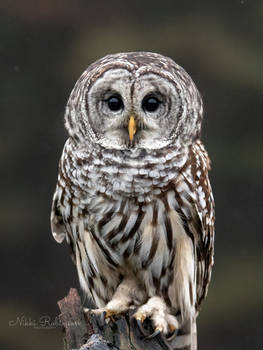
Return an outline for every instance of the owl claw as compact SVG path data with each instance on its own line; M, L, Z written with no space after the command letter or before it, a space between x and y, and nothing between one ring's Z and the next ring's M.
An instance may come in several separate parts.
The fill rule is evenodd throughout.
M146 304L141 305L137 311L133 316L136 320L139 328L141 332L145 337L145 339L151 339L161 334L168 336L171 340L177 335L176 330L178 329L179 325L178 321L175 316L169 314L168 310L166 305L162 299L158 297L153 297L148 300ZM142 324L147 317L150 320L154 329L153 333L149 335L145 336L144 328Z
M98 320L98 325L102 330L105 325L105 324L109 322L109 318L110 319L114 316L114 312L110 311L112 310L98 309L94 309L92 310L91 310L94 315L97 316Z
M100 317L100 321L104 324L105 324L105 322L109 319L115 318L113 317L119 314L119 313L112 310L105 310L101 313Z
M153 338L160 334L163 331L161 327L157 327L153 333L149 335L146 334L144 329L142 323L141 319L137 318L136 319L136 320L138 327L140 331L144 337L144 340L148 340Z
M177 333L177 332L175 329L171 335L166 337L166 339L169 343L170 342L176 337Z
M142 324L142 321L138 318L136 318L136 321L139 329L141 333L144 337L146 340L147 338L147 334L146 334Z
M162 328L158 327L160 328L157 327L154 332L145 338L145 340L149 340L152 339L157 336L163 331Z
M105 325L106 317L106 311L103 311L100 316L100 322L103 327Z

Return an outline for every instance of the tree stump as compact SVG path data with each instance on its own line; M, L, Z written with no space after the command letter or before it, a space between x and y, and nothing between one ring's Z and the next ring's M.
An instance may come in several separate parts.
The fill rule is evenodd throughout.
M65 350L81 349L82 350L90 349L95 350L171 350L165 338L161 334L147 341L140 331L135 320L132 316L135 311L132 311L109 322L102 325L101 323L100 316L94 314L91 310L86 313L83 312L83 307L77 290L72 288L67 296L58 302L61 313L59 317L65 332ZM153 331L150 322L144 321L144 328L151 334Z

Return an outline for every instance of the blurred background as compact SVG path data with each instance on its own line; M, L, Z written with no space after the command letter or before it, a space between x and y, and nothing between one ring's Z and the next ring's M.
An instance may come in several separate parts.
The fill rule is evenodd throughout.
M262 277L263 258L262 254L263 242L262 222L263 210L263 114L263 2L259 0L183 1L171 0L131 1L31 0L15 1L0 1L0 110L1 199L0 205L2 247L0 257L1 264L0 313L1 322L0 337L1 349L62 349L62 337L59 329L49 327L59 312L56 302L66 295L70 287L80 287L66 245L59 246L52 238L49 223L51 201L57 177L57 165L66 137L63 124L63 115L66 102L75 82L84 69L95 60L109 53L140 50L158 52L171 57L188 71L197 85L204 99L205 113L202 137L212 160L211 182L213 186L217 209L215 265L209 292L198 321L199 349L262 349L263 282ZM45 316L51 320L42 330L40 322Z

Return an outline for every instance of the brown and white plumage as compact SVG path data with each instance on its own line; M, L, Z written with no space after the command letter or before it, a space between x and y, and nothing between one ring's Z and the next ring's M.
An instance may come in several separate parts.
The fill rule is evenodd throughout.
M179 329L178 336L173 340L172 348L186 348L194 337L195 320L202 301L206 295L213 263L214 219L214 203L208 176L210 160L199 138L203 112L200 94L188 74L170 59L154 53L137 52L109 55L91 65L78 80L70 96L65 113L65 122L69 135L60 160L58 181L53 200L51 219L52 231L56 240L61 243L65 237L71 247L81 286L99 308L115 314L123 312L134 306L138 307L135 317L143 322L145 317L151 318L154 327L166 334L175 329ZM131 115L136 125L131 136L130 128ZM116 96L121 104L116 104Z

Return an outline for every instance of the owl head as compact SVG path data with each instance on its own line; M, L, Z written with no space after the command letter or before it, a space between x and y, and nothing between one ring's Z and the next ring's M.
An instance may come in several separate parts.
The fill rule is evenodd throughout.
M88 143L95 144L108 148L122 150L130 150L135 148L146 149L160 149L169 145L187 146L199 137L203 112L201 96L191 78L184 70L171 59L155 53L145 52L132 52L109 55L97 61L87 68L77 82L71 94L66 108L65 119L65 124L70 136L78 143Z

